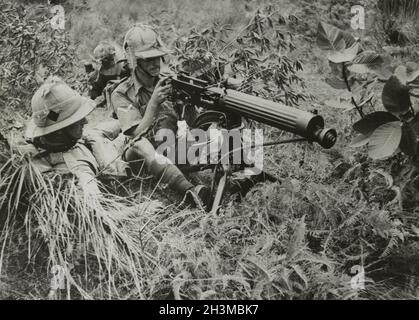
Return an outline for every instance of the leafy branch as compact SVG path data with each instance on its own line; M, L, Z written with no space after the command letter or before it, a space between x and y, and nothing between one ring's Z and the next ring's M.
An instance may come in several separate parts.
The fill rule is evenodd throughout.
M344 87L350 94L352 103L358 112L362 119L353 125L354 130L360 134L352 140L351 146L356 147L368 145L370 158L381 159L393 155L397 150L401 150L405 155L414 157L417 153L417 137L419 130L415 130L418 118L412 106L411 97L416 97L416 90L419 85L419 66L412 63L407 66L400 66L392 72L390 68L391 58L384 54L379 54L373 51L363 51L360 47L360 40L354 38L351 34L320 21L318 28L317 43L322 50L328 51L328 60L332 67L332 72L336 70L336 64L341 66L341 79L327 82L336 89L343 89L339 82L344 82ZM383 106L386 111L378 111L368 114L364 114L363 107L374 98L375 85L379 80L385 83L381 97ZM362 80L358 75L364 76L371 77L368 81ZM354 83L358 83L358 87L352 87Z
M188 37L177 39L174 44L176 59L171 66L176 71L182 70L212 83L219 83L224 78L232 77L240 79L242 83L239 90L252 94L256 94L291 105L295 105L309 97L301 91L297 89L296 85L305 86L298 73L303 67L301 62L287 56L288 52L292 51L295 47L292 41L292 37L286 37L285 31L283 27L286 23L287 19L279 13L281 9L270 5L255 11L254 15L247 24L231 37L232 28L228 25L215 24L202 30L193 29ZM231 47L234 42L235 46Z

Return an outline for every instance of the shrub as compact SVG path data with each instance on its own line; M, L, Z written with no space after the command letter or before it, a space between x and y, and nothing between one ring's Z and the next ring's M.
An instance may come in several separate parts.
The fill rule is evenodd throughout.
M74 48L66 31L52 29L50 22L50 14L48 10L42 7L40 12L21 6L15 2L7 1L2 1L0 8L1 51L0 56L0 104L3 111L2 121L8 121L2 125L1 132L6 136L8 130L14 127L21 128L23 119L30 109L30 99L40 82L49 75L57 75L63 78L76 89L83 91L83 85L78 79L79 71L76 67L76 57Z
M291 17L283 16L279 7L274 5L268 5L257 10L250 18L246 25L239 30L232 30L231 25L224 25L216 22L212 26L201 29L194 28L188 36L179 38L174 42L175 58L171 66L177 71L182 70L209 81L211 83L219 83L223 78L234 77L242 80L242 85L238 90L261 96L274 101L278 101L290 105L296 105L302 100L309 98L303 91L304 83L297 73L303 69L302 63L297 59L293 59L288 56L295 50L292 36L285 29Z
M405 66L400 66L393 71L391 69L391 57L368 50L362 50L359 42L349 33L327 24L320 22L318 28L317 42L320 48L328 51L328 59L335 77L329 84L338 89L347 89L350 94L351 102L363 119L355 123L353 127L359 134L351 144L358 147L368 144L369 148L369 155L374 159L381 159L391 156L398 148L407 156L416 156L418 146L416 129L418 122L417 110L413 109L412 98L416 98L419 85L419 66L414 63L409 63ZM375 94L374 90L379 80L385 82L382 92L382 103L385 111L378 111L364 115L364 109L368 103L374 108L372 102Z
M419 40L419 26L418 22L419 18L419 0L378 0L378 4L377 6L380 11L382 24L382 27L387 36L387 42L394 44L404 45L413 44L417 44Z

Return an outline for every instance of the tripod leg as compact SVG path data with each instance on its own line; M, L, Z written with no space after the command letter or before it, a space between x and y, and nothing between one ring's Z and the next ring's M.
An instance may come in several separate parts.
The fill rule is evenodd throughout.
M227 172L224 172L223 176L219 179L218 185L216 191L214 199L212 206L211 213L216 214L221 205L221 203L225 188L227 179Z

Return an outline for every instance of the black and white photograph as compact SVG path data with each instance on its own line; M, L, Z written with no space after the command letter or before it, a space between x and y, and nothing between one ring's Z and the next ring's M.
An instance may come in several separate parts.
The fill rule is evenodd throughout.
M262 314L265 301L316 300L419 300L419 0L0 0L0 300L78 301L82 300L155 301L150 319L215 315L222 317L241 315L250 317Z

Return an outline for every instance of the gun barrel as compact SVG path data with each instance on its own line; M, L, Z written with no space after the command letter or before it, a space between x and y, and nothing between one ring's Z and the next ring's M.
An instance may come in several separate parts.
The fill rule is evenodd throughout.
M318 143L325 148L330 148L335 144L337 136L336 129L324 129L324 120L320 115L316 115L309 112L286 106L280 103L271 101L233 90L227 88L226 90L214 87L207 89L211 92L217 94L221 97L219 103L229 111L238 113L245 117L259 122L264 123L282 130L297 134L307 139Z

